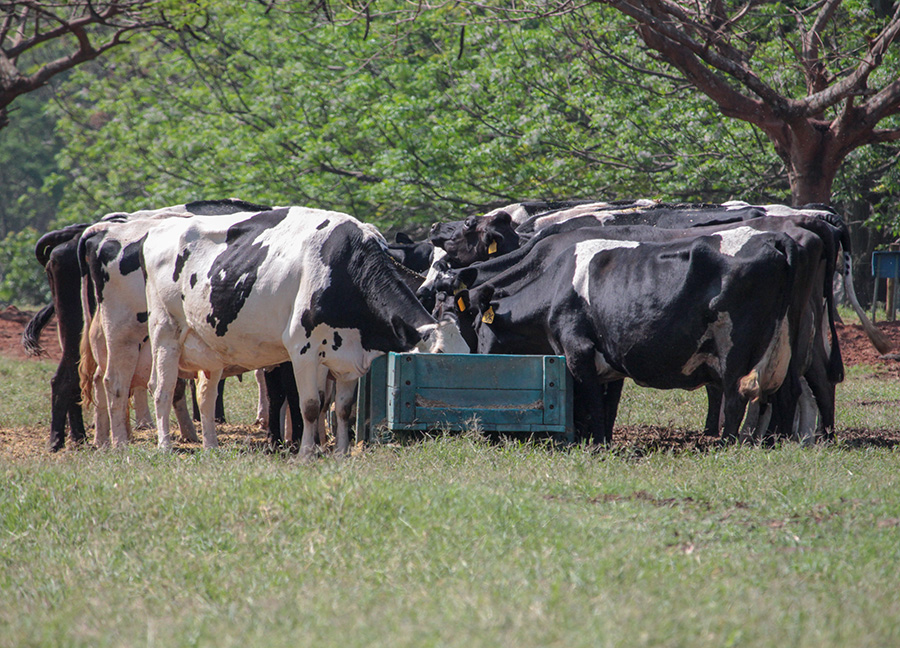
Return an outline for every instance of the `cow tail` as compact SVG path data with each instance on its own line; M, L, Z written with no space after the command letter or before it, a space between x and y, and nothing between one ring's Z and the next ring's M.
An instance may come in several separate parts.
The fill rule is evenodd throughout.
M82 400L81 405L86 406L95 404L93 389L93 381L98 365L93 353L90 341L90 333L94 317L96 302L93 292L93 284L88 267L86 255L86 240L90 235L79 240L77 255L82 280L81 299L84 322L79 346L80 354L78 369Z
M842 247L844 288L853 309L856 313L867 336L878 351L883 355L892 352L892 345L888 339L868 318L858 301L853 284L850 241L848 228L844 226L841 230L841 249Z
M825 274L822 288L823 292L830 335L830 349L828 361L826 368L826 378L833 384L844 381L844 368L836 325L839 318L834 297L833 278L836 271L837 253L837 247L840 243L843 248L844 235L847 230L844 220L837 214L829 212L817 213L812 222L825 221L827 228L813 230L825 244ZM839 233L840 241L835 236L835 230Z
M29 356L34 356L39 357L46 354L40 343L40 336L43 329L55 313L55 308L53 302L39 311L28 323L22 336L22 344Z
M98 367L96 360L92 351L92 347L90 341L90 332L92 320L86 311L85 316L85 323L80 342L80 357L78 368L82 399L82 406L95 405L93 389L94 376Z
M834 300L833 283L832 279L834 275L835 268L834 255L830 255L826 263L826 269L823 288L831 342L828 363L826 369L826 377L831 384L841 383L844 379L844 368L836 326L837 314L836 305Z

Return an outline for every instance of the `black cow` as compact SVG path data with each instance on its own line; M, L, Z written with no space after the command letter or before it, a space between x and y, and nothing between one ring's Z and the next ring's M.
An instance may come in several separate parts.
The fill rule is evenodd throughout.
M749 232L745 229L659 243L589 237L562 249L552 244L536 245L523 261L476 288L462 291L453 297L473 322L479 353L563 353L576 383L576 426L587 439L609 442L618 389L605 390L603 384L629 377L647 387L692 389L710 383L720 386L725 398L725 437L736 439L747 401L763 401L778 389L786 375L791 357L791 340L799 324L788 316L797 269L798 246L791 237L777 232Z
M407 234L400 232L395 235L395 243L388 243L388 253L402 265L416 273L422 274L426 272L431 265L434 251L434 245L430 240L416 242Z
M435 224L430 231L429 239L434 246L442 248L446 253L446 261L453 267L465 267L475 262L502 255L517 249L520 243L510 214L504 211L498 211L482 216L471 216L461 222Z
M828 232L819 227L817 233L830 250L843 248L845 259L849 258L849 233L843 220L828 207L820 205L809 205L799 210L781 205L754 206L737 201L720 205L675 205L655 203L650 201L635 201L628 203L591 204L539 214L516 230L525 247L547 237L556 236L585 227L610 226L651 225L657 228L694 228L737 223L767 215L790 218L811 218L831 225ZM826 436L830 436L834 418L834 384L824 387L824 375L837 375L831 369L834 350L824 351L816 347L817 360L813 360L803 378L807 382L818 403ZM883 353L890 348L889 342L870 322L855 297L849 261L845 261L845 283L851 303L873 344ZM438 260L430 271L429 278L419 291L420 298L427 301L432 295L440 274L450 265ZM451 245L461 258L478 258L480 248L457 233ZM503 262L496 260L483 264L493 272L501 271L528 253L525 249L516 252ZM710 409L707 421L707 430L711 430L718 420L717 396L714 387L710 387ZM784 414L780 421L780 428L785 429L784 419L794 410L793 401L779 396ZM806 229L815 227L815 222L807 222ZM773 422L774 427L779 425L777 417ZM825 294L830 298L830 287ZM486 258L482 251L480 258Z
M57 317L62 356L51 382L51 419L49 448L52 453L65 447L67 420L72 443L83 443L86 436L80 399L80 391L78 375L79 343L83 324L80 293L80 279L76 254L78 238L88 225L78 224L50 232L40 238L35 249L37 260L45 269L50 287L52 303L40 311L27 325L23 338L23 344L30 353L38 355L41 351L39 340L41 331L55 312Z

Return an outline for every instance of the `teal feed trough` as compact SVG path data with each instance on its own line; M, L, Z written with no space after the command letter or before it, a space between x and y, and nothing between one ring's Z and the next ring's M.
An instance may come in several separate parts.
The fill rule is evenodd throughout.
M480 428L486 432L519 433L526 435L547 435L572 441L574 437L572 398L572 380L562 356L390 353L373 361L370 372L360 380L357 413L357 441L376 439L381 431L408 432L435 429L458 431L466 429L476 420Z

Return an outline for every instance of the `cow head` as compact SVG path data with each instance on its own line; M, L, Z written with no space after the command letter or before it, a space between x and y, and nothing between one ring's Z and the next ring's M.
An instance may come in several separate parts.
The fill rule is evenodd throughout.
M469 347L461 335L456 318L447 316L434 323L417 329L422 337L421 341L415 346L414 351L428 353L470 353Z
M407 234L401 232L396 234L394 243L388 245L388 253L401 264L417 273L425 273L431 265L434 249L434 245L429 241L414 242Z
M483 216L471 216L462 222L439 224L432 227L430 239L435 246L442 247L447 253L447 259L451 267L465 267L479 261L483 261L498 255L505 254L519 247L519 238L515 230L510 214L504 211L499 211Z

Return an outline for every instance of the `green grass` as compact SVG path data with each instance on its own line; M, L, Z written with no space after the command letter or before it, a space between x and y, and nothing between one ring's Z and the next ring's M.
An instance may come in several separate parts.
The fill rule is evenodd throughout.
M840 444L807 449L789 443L772 449L732 447L707 452L592 452L515 443L490 445L469 434L437 437L404 446L379 446L349 460L321 459L310 463L238 450L163 455L141 446L118 452L82 451L0 463L0 646L722 646L900 646L900 450ZM839 423L844 426L893 424L899 388L869 371L853 370L839 392ZM703 392L651 392L628 385L622 408L622 423L700 426L706 409ZM8 385L19 363L0 363L0 391L18 396L19 405L0 401L3 415L35 425L48 404L43 373ZM227 387L230 418L248 421L255 412L253 380ZM893 401L879 412L868 400Z
M50 381L56 370L57 363L37 360L19 361L6 357L0 356L0 427L50 427Z

